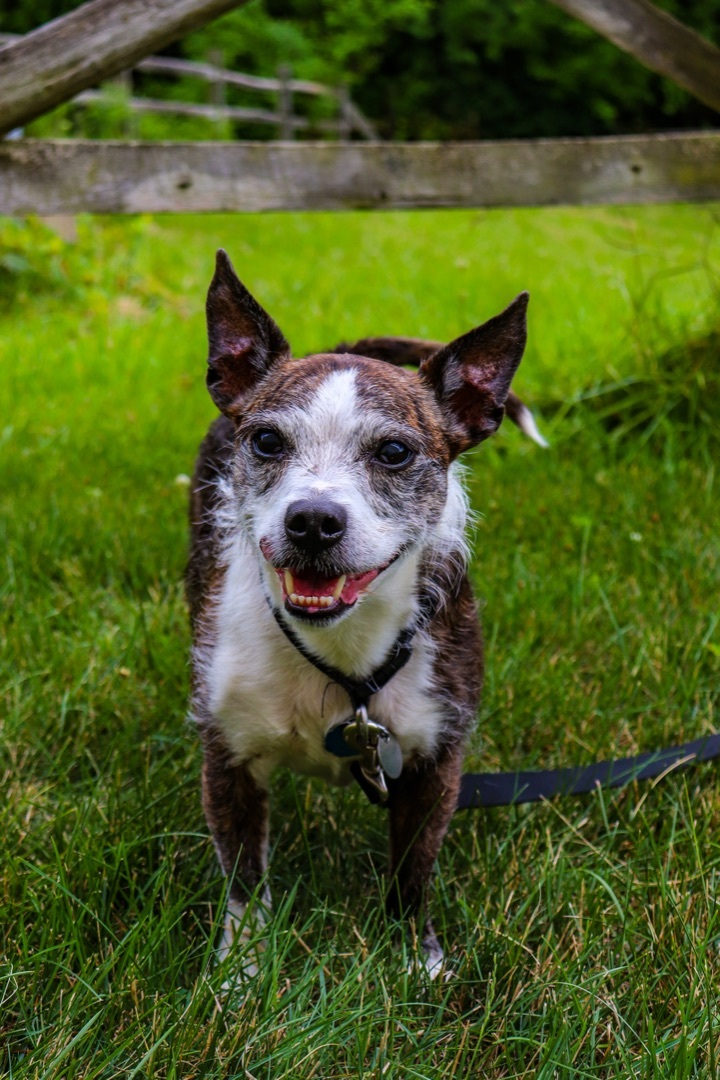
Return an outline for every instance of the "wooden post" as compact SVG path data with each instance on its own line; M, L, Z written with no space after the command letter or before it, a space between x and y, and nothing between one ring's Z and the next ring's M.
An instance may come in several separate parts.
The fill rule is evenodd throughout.
M338 104L338 139L342 141L346 141L350 139L352 128L352 120L348 106L349 100L349 94L346 86L342 85L337 88L336 92Z
M88 88L134 66L138 60L246 1L242 0L122 0L92 0L80 7L0 49L0 136L12 129L25 124Z
M281 64L277 70L278 79L280 84L278 98L278 139L285 141L291 141L294 137L293 110L293 94L291 84L292 72L289 65Z
M582 21L647 67L671 80L715 110L720 110L720 49L648 0L549 0L564 11Z
M209 84L209 103L215 107L224 108L227 103L226 83L221 79L210 79ZM224 59L222 50L217 48L209 50L207 57L208 64L213 68L222 69L224 65ZM219 138L226 136L226 122L219 116L216 122L216 130Z
M135 116L129 104L132 94L133 87L132 70L126 70L119 73L112 81L120 90L126 103L126 114L123 120L123 132L126 138L135 138L136 130Z

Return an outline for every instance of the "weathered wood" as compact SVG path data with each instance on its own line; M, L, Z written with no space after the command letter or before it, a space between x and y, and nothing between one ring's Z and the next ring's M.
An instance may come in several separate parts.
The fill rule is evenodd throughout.
M280 114L269 110L239 106L220 106L173 100L130 97L124 102L131 113L162 113L192 117L214 122L233 120L249 123L261 123L275 126L279 124ZM290 116L286 121L293 129L298 130L312 128L338 135L345 129L338 120L312 121L304 117ZM73 99L73 103L84 105L108 103L108 94L102 91L89 90L84 91Z
M278 67L278 80L279 84L278 101L278 137L282 140L290 140L294 137L293 112L293 93L290 85L292 72L288 64L283 64Z
M118 89L122 97L123 101L127 102L132 99L133 84L132 71L127 70L120 73L112 79L112 84ZM128 110L123 119L123 136L127 139L137 138L136 119L132 111Z
M557 6L569 14L581 20L652 70L670 79L712 108L720 111L720 49L648 0L550 0Z
M0 49L0 135L26 123L87 88L130 68L142 58L247 0L122 0L92 0L66 15L45 25Z
M379 141L379 137L375 128L347 94L344 104L345 113L352 130L356 130L365 138L371 141Z
M194 77L209 82L212 88L213 109L226 111L210 111L195 103L174 102L163 99L129 98L128 103L131 112L161 112L198 117L217 122L224 120L267 123L280 126L280 138L292 138L294 131L314 128L344 137L354 130L370 140L377 140L378 136L373 126L347 95L339 102L343 116L339 120L314 122L292 115L292 93L301 93L339 98L339 92L334 88L307 80L271 78L250 75L223 68L220 62L201 63L174 58L149 56L139 61L133 70L156 74ZM280 122L279 114L267 110L225 106L222 89L225 85L289 95L291 107ZM87 89L71 99L81 104L94 103L105 100L101 91ZM0 34L0 50L5 43L20 40L20 35ZM119 73L126 85L131 85L131 70ZM128 122L131 129L133 123L131 114Z
M162 113L199 118L215 122L223 120L233 120L264 123L275 125L278 121L278 115L274 111L236 106L211 105L175 100L141 98L133 97L126 100L127 107L131 112ZM102 91L88 90L75 97L72 102L79 104L108 103L108 94Z
M274 92L278 92L280 88L280 80L275 78L251 75L234 71L210 64L184 60L170 57L146 57L135 65L136 70L150 73L183 75L196 77L210 81L222 82L243 88ZM334 95L334 90L327 85L307 80L289 79L289 87L292 92L314 95Z
M339 133L339 138L345 140L349 139L352 132L352 123L348 109L349 95L346 86L340 85L336 90L338 105L338 118L340 126Z
M459 207L662 202L720 199L720 134L698 134L444 144L340 143L141 143L29 140L0 144L0 213L18 215L31 213L237 211L363 208Z
M210 62L206 63L165 56L146 56L134 65L134 69L148 73L196 77L211 82L221 82L243 88L275 92L279 90L279 80L271 77L257 76L231 70ZM309 80L290 79L290 88L293 92L314 95L334 95L334 89L326 85ZM0 49L4 45L21 40L24 35L0 33Z
M221 108L227 106L227 88L224 81L215 79L209 80L209 93L208 97L209 103L213 106ZM208 64L222 70L223 64L223 55L221 50L216 48L209 51L208 56ZM217 125L218 137L222 137L225 132L222 120L217 120Z

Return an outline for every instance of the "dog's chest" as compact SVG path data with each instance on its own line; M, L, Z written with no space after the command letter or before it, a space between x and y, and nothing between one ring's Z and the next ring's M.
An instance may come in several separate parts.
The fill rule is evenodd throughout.
M276 767L288 767L302 774L319 776L333 784L346 784L351 779L347 759L340 759L324 750L325 735L335 724L350 717L352 710L347 693L310 664L281 633L268 606L254 564L239 559L230 563L214 613L212 633L199 658L203 672L204 696L213 719L236 763L246 763L258 782L265 784ZM432 641L424 634L417 635L411 660L371 699L369 713L393 733L401 746L405 763L416 755L432 755L444 727L441 701L432 693Z

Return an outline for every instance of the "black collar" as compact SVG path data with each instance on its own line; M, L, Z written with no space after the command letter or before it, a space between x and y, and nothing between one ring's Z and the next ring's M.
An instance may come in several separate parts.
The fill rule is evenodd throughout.
M291 643L311 664L346 691L355 710L362 706L367 706L372 695L378 692L407 664L412 654L412 641L420 627L428 622L434 612L429 602L424 599L421 602L421 614L414 624L402 630L391 647L384 661L364 679L357 679L344 673L326 662L307 649L301 640L285 622L279 610L271 605L272 612L279 627Z
M420 596L419 612L414 622L399 633L384 661L365 678L358 679L348 675L323 660L307 649L299 637L284 621L279 610L267 599L274 617L281 631L302 656L318 670L344 689L349 696L357 721L361 719L366 727L369 721L375 728L382 727L368 717L367 706L371 697L378 692L407 664L411 657L413 639L420 628L428 624L437 610L438 604L425 593ZM368 742L367 749L370 753L371 761L356 760L351 762L350 771L368 798L372 803L387 802L388 791L383 770L377 759L377 755ZM352 719L342 722L338 726L347 727L353 723ZM383 728L386 737L392 739L390 732Z

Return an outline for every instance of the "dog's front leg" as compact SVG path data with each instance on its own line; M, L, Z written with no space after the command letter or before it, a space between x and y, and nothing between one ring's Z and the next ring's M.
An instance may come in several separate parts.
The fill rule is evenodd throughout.
M434 864L451 818L456 808L463 761L463 747L458 745L444 750L436 761L419 763L406 769L392 787L390 806L390 886L387 899L388 913L394 916L417 919L418 928L422 927L423 966L431 978L435 978L442 969L443 952L427 913L428 892Z
M203 808L223 872L229 878L228 897L223 934L218 952L218 962L226 961L237 941L238 974L242 977L251 977L257 973L257 934L265 922L265 910L269 902L269 894L265 888L261 898L256 895L267 869L268 823L268 793L252 776L246 764L232 765L225 747L210 735L205 740L205 753L203 767ZM254 896L257 901L249 912L248 902Z

